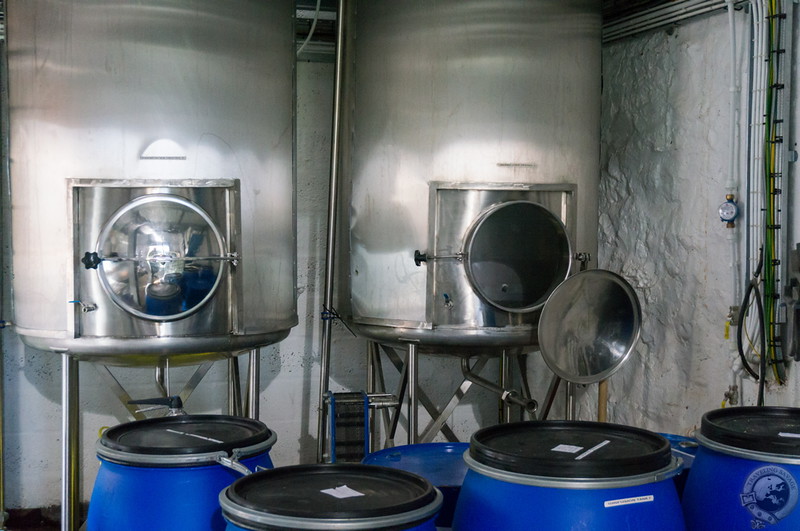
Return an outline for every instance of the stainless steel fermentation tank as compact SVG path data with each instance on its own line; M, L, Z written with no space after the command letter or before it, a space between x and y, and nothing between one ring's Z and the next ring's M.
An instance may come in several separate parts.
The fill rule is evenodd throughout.
M362 335L384 344L416 345L425 352L468 355L536 345L538 315L548 296L578 265L578 259L596 255L598 212L601 8L595 0L454 0L428 1L354 0L347 19L350 38L345 42L340 167L344 183L340 203L347 206L341 239L344 246L339 307Z
M290 0L259 1L179 0L9 0L7 4L15 326L26 344L38 349L65 352L76 358L126 366L163 361L186 363L226 356L281 340L297 322L295 284L295 208L293 158L294 5Z

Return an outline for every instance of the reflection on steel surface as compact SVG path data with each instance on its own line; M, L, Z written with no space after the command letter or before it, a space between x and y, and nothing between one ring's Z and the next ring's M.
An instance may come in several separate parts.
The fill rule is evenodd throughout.
M570 277L553 292L543 308L539 325L540 348L546 364L555 374L570 382L585 384L594 383L605 379L615 372L629 356L639 338L641 319L641 311L638 298L630 285L620 275L604 270L587 270Z
M41 350L66 350L77 356L127 363L174 355L202 357L237 352L282 339L297 322L295 283L295 229L293 157L293 4L291 0L192 1L10 0L6 1L8 54L15 324L25 343ZM111 286L119 287L125 271L140 280L123 289L136 300L130 305L149 315L180 316L188 304L198 311L172 322L137 319L116 307L92 279L98 272L85 270L80 258L96 246L99 227L119 208L134 197L196 187L197 191L176 194L201 205L242 260L233 279L227 280L228 260L197 263L200 290L178 302L177 291L193 291L186 283L169 276L178 264L165 258L160 270L141 275L132 262L101 262ZM210 205L205 200L216 182L239 183L236 202ZM170 235L169 254L196 246L199 237L190 231ZM210 282L207 267L218 282L215 296L203 303L206 280ZM206 231L203 243L214 256L224 253ZM94 181L102 190L92 200L86 196ZM144 246L146 229L143 225L137 241ZM149 259L137 263L148 267L160 263ZM114 207L102 203L113 195ZM148 287L143 278L153 273Z
M355 7L347 20L355 37L347 42L346 102L342 138L342 173L351 185L343 194L348 220L342 224L343 261L338 306L361 333L383 342L414 342L446 349L535 345L539 292L545 296L564 275L560 258L567 247L559 236L553 255L545 258L556 270L543 277L528 267L506 269L514 259L506 253L499 264L489 258L469 264L472 282L458 258L442 258L415 265L415 249L433 258L463 254L468 230L500 202L527 201L542 205L564 225L563 235L570 238L570 249L597 255L597 184L599 173L600 5L592 0L406 0L354 0Z

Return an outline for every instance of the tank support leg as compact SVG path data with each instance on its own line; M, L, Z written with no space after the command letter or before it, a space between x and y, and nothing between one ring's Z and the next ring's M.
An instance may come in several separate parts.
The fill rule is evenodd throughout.
M565 420L575 420L576 416L575 383L567 381L566 383L565 396L566 403L565 408Z
M242 412L241 389L240 375L238 361L236 357L228 359L228 410L230 415L241 416Z
M62 353L62 486L61 527L62 531L76 531L78 527L80 500L80 483L79 408L79 371L78 360L67 353Z
M247 417L257 420L259 416L260 382L260 349L257 348L250 352L248 363L247 398Z
M414 344L409 344L407 361L408 375L408 444L416 444L418 441L418 357L417 346Z

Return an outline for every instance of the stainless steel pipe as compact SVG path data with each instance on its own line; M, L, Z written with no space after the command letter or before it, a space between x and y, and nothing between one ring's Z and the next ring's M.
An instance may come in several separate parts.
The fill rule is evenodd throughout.
M337 14L337 30L335 64L330 174L329 185L328 223L327 229L323 311L329 312L334 307L334 285L338 198L339 194L339 145L343 81L343 63L344 43L346 27L344 22L347 5L347 0L339 0ZM331 320L323 317L320 352L320 379L318 413L317 462L323 462L327 437L325 395L329 389L331 340Z

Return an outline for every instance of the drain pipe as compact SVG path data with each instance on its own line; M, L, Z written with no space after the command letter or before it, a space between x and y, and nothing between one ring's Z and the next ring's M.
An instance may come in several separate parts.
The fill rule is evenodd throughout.
M461 358L461 369L464 377L471 382L499 395L506 404L520 406L526 411L531 414L535 413L538 408L538 404L535 400L519 396L518 392L514 390L508 390L473 373L470 366L468 357Z
M0 105L0 129L2 141L0 145L0 208L0 273L0 312L11 312L11 303L7 304L5 279L11 278L6 269L7 259L6 240L10 226L10 184L8 139L9 135L8 98L8 77L7 52L4 27L0 39ZM8 517L5 504L5 455L4 424L5 420L4 409L4 366L5 342L2 336L3 329L10 327L11 323L0 319L0 529L5 530Z
M334 264L336 240L339 178L338 174L339 156L339 140L342 100L343 70L343 55L345 26L346 0L339 0L337 15L337 35L336 40L333 109L330 167L328 221L326 250L327 254L326 259L323 312L329 312L333 307L334 277ZM320 375L317 443L317 462L323 462L327 438L325 396L329 390L331 337L331 319L323 317L322 324L320 355Z

